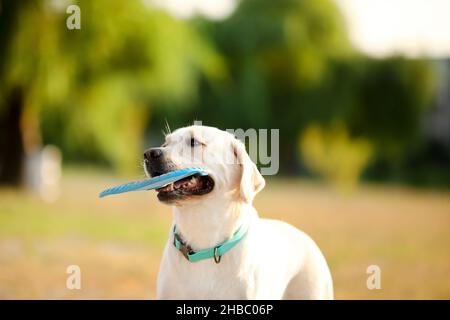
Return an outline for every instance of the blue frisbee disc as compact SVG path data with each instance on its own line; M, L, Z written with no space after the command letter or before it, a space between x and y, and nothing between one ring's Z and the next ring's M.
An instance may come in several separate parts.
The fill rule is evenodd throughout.
M152 178L139 181L132 182L116 186L102 191L99 195L100 198L110 195L117 194L134 191L145 190L149 190L161 188L169 184L190 176L195 175L199 175L204 176L208 175L203 169L196 167L191 167L169 172Z

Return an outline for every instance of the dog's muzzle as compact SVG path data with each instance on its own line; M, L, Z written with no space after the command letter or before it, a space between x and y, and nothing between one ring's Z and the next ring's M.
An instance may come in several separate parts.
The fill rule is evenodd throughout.
M207 175L207 176L194 175L169 184L156 190L158 193L158 199L163 202L168 203L176 202L190 198L194 196L201 196L210 193L214 187L214 181L211 176ZM144 151L144 163L146 171L152 178L168 172L181 169L166 156L163 148L152 148Z

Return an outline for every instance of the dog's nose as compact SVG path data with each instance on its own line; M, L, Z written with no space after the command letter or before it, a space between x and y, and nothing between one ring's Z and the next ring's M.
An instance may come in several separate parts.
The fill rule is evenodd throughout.
M162 150L159 148L153 148L146 150L144 153L144 158L148 160L152 160L161 157L162 153Z

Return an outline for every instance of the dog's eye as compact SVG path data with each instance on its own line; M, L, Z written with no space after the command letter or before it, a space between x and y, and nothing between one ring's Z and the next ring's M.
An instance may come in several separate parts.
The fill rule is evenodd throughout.
M201 142L200 142L194 138L191 138L189 142L190 146L193 147L201 145Z

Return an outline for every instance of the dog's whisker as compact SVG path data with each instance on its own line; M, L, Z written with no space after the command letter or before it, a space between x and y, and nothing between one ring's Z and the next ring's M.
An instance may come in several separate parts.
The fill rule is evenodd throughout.
M171 134L171 130L168 122L166 118L165 120L165 126L162 131L164 136L166 137L167 135Z

